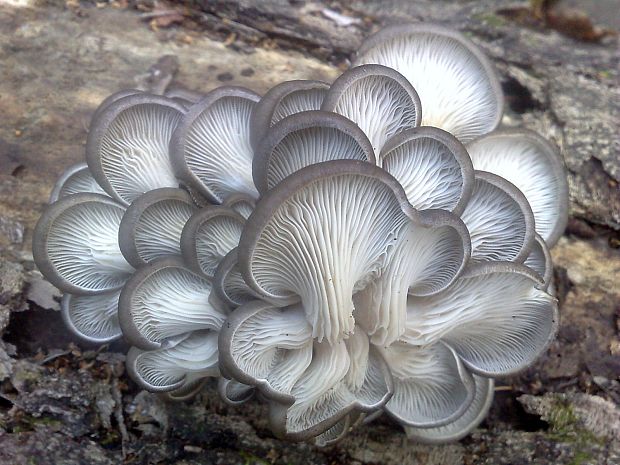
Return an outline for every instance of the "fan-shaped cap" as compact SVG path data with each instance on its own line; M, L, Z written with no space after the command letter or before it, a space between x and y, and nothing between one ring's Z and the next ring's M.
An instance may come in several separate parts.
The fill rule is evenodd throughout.
M161 188L145 193L130 205L123 216L119 230L119 244L124 257L135 267L140 267L158 258L170 255L181 255L180 243L183 227L196 209L190 196L183 189L167 188Z
M524 265L536 272L543 281L543 289L548 290L552 284L553 272L553 267L552 258L548 247L540 235L536 233L533 245L531 250L524 262ZM547 291L551 294L555 294L552 291Z
M206 96L205 94L195 91L180 87L175 87L164 92L167 98L175 99L181 103L190 105L196 103Z
M414 345L423 345L441 340L452 347L470 370L482 376L500 376L512 374L528 366L544 351L555 335L558 323L557 301L540 287L544 284L535 273L523 265L505 262L494 262L473 265L451 286L444 291L431 297L408 297L407 330L402 340Z
M253 180L259 192L264 193L295 172L306 166L326 161L342 159L354 159L376 163L372 145L362 130L350 120L338 114L321 111L307 111L283 118L267 132L258 145L253 162Z
M416 23L390 26L369 37L361 46L354 61L354 66L370 63L376 63L390 67L403 74L419 94L424 111L422 125L439 127L449 132L465 143L496 128L501 119L503 108L503 95L497 74L492 64L476 45L459 32L432 24Z
M221 300L227 305L233 308L237 307L257 298L256 294L252 290L244 281L238 266L237 248L235 247L220 262L215 273L213 284L214 291Z
M465 210L461 216L470 233L472 242L472 258L473 262L488 261L513 261L521 264L530 252L534 239L534 215L526 198L514 185L502 178L491 173L476 170L474 189Z
M473 167L466 149L455 137L443 130L431 127L419 127L402 132L386 142L379 158L379 165L395 177L403 187L412 206L417 209L443 209L459 214L463 211L473 189L474 179Z
M354 323L352 295L377 277L385 263L388 250L396 240L401 227L418 215L407 202L404 192L396 180L383 170L366 162L347 160L338 160L317 164L304 168L287 178L264 196L244 228L239 245L239 265L245 282L265 299L283 306L301 300L309 321L313 328L313 336L334 343L352 331Z
M75 193L85 192L106 194L96 181L90 172L86 163L78 163L66 169L57 180L51 193L49 203L53 203L62 198Z
M143 94L144 92L137 89L123 89L110 95L103 100L96 109L91 117L91 121L96 121L104 110L113 103L125 97L138 94Z
M187 381L195 381L200 378L219 376L217 341L217 333L208 331L197 331L186 336L174 344L158 350L146 351L133 347L128 352L126 362L128 372L132 379L143 388L152 392L158 392L175 391L184 387Z
M232 313L220 334L220 358L223 369L242 382L257 386L265 396L270 399L270 416L275 433L296 440L305 440L318 435L334 426L349 413L356 409L368 411L380 408L389 398L392 386L390 375L384 360L369 343L366 335L358 328L350 338L332 345L326 342L320 344L312 339L311 328L305 320L304 312L298 305L280 310L263 301L254 301L240 307Z
M417 427L405 426L405 431L408 437L419 442L430 444L437 444L458 441L470 433L486 416L492 403L494 391L494 380L474 375L473 378L475 382L475 394L473 400L465 411L460 416L450 423L441 426L431 427Z
M196 330L204 329L219 330L225 318L225 314L211 304L209 297L211 286L208 281L185 267L179 258L169 257L156 260L140 269L130 278L121 293L119 304L119 320L124 335L131 344L145 350L152 350L171 344L174 339Z
M238 245L245 222L245 218L231 208L220 206L208 206L195 212L185 225L181 238L181 248L184 259L192 269L203 274L211 280L214 276L217 268L224 256Z
M435 294L446 288L460 275L468 261L471 253L471 245L466 227L458 217L447 212L438 210L428 210L419 213L417 221L408 223L398 234L379 277L372 282L355 296L355 319L372 337L372 342L377 345L386 346L397 340L404 333L407 314L407 295L430 295Z
M102 344L107 343L120 338L122 334L118 319L118 301L121 290L103 294L75 296L67 293L63 295L61 302L61 314L65 324L73 334L88 342Z
M86 144L86 158L88 166L94 177L106 192L122 204L127 205L145 192L162 187L177 187L178 183L175 177L169 157L168 145L173 131L185 111L182 105L168 98L144 93L139 93L126 96L114 101L101 110L92 121Z
M356 123L364 132L371 142L376 154L380 153L386 141L395 135L404 130L419 126L422 118L422 109L418 94L405 77L393 69L379 65L364 65L349 70L342 74L332 85L321 106L321 110L341 114Z
M536 229L550 248L555 244L565 229L568 216L568 185L563 159L556 147L533 131L521 129L495 131L474 141L467 146L475 169L489 171L506 179L516 186L526 197L534 213Z
M250 136L252 148L256 148L271 126L286 117L301 112L311 110L319 110L329 87L327 83L315 80L295 80L280 83L269 90L260 100L253 110L251 117L251 131Z
M394 381L394 394L385 407L385 411L404 425L422 427L432 427L447 424L461 416L472 402L475 390L473 377L465 368L453 351L442 344L435 344L428 346L411 346L407 344L395 343L383 349L383 354L390 368Z
M244 403L253 397L255 390L253 386L249 386L238 382L238 381L226 378L222 376L218 380L218 392L220 396L227 404L235 406Z
M171 391L168 391L161 394L166 400L173 402L181 402L189 400L195 397L202 390L206 383L207 379L198 375L190 375L186 376L182 385L178 388Z
M253 108L260 97L252 91L241 87L223 86L210 92L201 100L192 106L180 122L173 135L170 145L171 156L177 176L213 202L220 203L231 194L239 192L258 197L252 179L252 165L253 151L250 144L250 116Z
M79 193L63 198L47 207L36 225L33 236L33 256L37 266L49 281L64 292L80 295L104 293L120 289L133 270L121 253L118 242L118 229L125 209L107 196L90 193Z
M237 194L232 194L225 199L222 205L231 208L241 215L242 217L246 219L250 216L254 209L256 205L256 199L248 194L236 193Z

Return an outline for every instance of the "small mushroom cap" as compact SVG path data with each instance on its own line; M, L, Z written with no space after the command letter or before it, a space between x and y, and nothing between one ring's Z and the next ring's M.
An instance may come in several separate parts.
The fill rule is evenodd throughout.
M529 254L533 245L535 230L533 213L525 196L514 185L502 178L491 173L476 170L474 189L465 210L461 216L470 233L472 240L472 262L491 261L512 261L521 264Z
M237 248L235 247L222 259L217 268L213 282L213 288L216 295L228 306L235 308L258 298L258 297L244 281L239 269L238 264Z
M408 297L407 330L401 339L412 345L426 345L440 340L454 349L465 365L474 373L487 377L513 374L529 366L548 346L553 339L558 325L557 301L542 289L543 282L536 274L523 265L506 262L487 262L470 266L454 284L442 292L430 297Z
M178 186L169 157L168 146L172 132L186 110L183 106L170 99L160 96L143 93L139 93L120 98L109 104L93 118L87 140L86 151L86 159L90 170L97 181L107 193L122 204L127 205L144 193L157 188Z
M238 245L245 222L245 218L231 208L220 206L208 206L195 212L184 226L181 238L181 249L183 257L190 268L210 279L214 277L217 267L225 256Z
M295 172L306 166L326 161L341 159L355 159L375 163L375 157L372 145L362 130L354 123L348 119L335 113L320 111L307 111L285 117L268 130L258 145L253 162L253 178L259 192L264 193Z
M428 444L441 444L449 442L455 442L466 436L475 428L479 425L486 416L491 406L494 394L494 380L492 379L474 375L475 387L475 392L474 399L468 407L460 416L450 423L441 426L431 427L420 427L404 426L405 431L409 439Z
M105 192L96 181L90 172L86 163L78 163L68 168L64 171L56 182L50 196L49 204L53 203L62 198L75 193L86 192L105 194Z
M422 109L418 94L405 77L393 69L379 65L365 65L353 68L342 74L332 85L321 106L321 110L340 114L355 122L363 131L371 142L376 154L380 153L386 141L395 135L404 130L419 126L422 118Z
M232 194L225 199L222 205L231 208L241 215L242 217L246 219L250 216L254 209L256 205L256 199L249 195L240 193L235 193L237 194Z
M424 111L422 125L439 127L453 134L463 143L495 129L501 120L504 101L499 79L492 64L474 43L459 32L433 24L416 23L390 26L369 37L358 50L353 66L369 63L377 63L394 69L404 75L419 94Z
M36 225L33 236L33 255L36 265L48 280L57 287L65 292L77 295L98 294L120 289L133 271L131 265L126 261L121 253L118 242L118 229L125 209L107 196L91 193L79 193L63 198L47 207Z
M173 402L181 402L193 399L193 398L199 394L206 384L207 378L197 376L187 375L184 382L179 388L174 390L165 392L161 394L165 400Z
M524 262L524 265L536 272L543 281L543 289L547 290L551 294L555 294L550 290L553 277L553 266L551 254L543 238L536 232L533 245L531 250Z
M473 377L463 365L454 351L442 344L433 344L429 346L412 346L401 343L395 343L383 349L382 352L390 368L394 381L394 394L385 407L386 412L400 423L407 426L430 427L444 425L457 419L466 411L474 397L475 390Z
M252 386L245 385L235 380L228 379L224 377L220 377L218 380L218 392L221 398L228 404L234 406L240 405L248 401L253 397L255 390Z
M128 281L121 293L119 303L119 320L124 335L131 344L145 350L151 350L170 345L177 338L200 329L219 330L226 316L220 308L214 308L209 298L211 287L210 283L202 277L186 268L178 257L160 258L139 269Z
M506 179L517 187L526 197L534 214L536 230L542 237L549 247L553 247L565 229L568 217L568 187L566 171L562 157L556 147L533 131L521 129L497 130L470 143L468 149L475 169L491 172Z
M153 392L163 392L180 390L188 381L194 381L200 378L219 376L219 370L217 364L218 357L217 344L217 333L209 331L197 331L188 335L174 344L158 350L144 351L133 346L127 354L126 365L128 372L132 379L144 389Z
M253 151L250 144L250 118L252 110L260 98L257 94L245 88L232 86L223 86L210 92L201 100L192 106L182 119L174 132L170 145L171 156L176 175L187 184L197 190L210 201L218 204L231 194L240 192L255 197L259 196L252 181L252 165Z
M454 136L440 129L426 126L403 131L386 142L380 154L379 165L395 177L402 185L412 206L418 210L431 209L444 209L460 215L469 199L474 185L474 175L472 163L465 148Z
M137 268L146 264L158 258L173 255L179 256L181 252L180 242L183 228L196 209L189 194L182 189L170 188L161 188L147 192L135 200L127 209L121 221L118 233L120 248L127 261Z
M313 80L295 80L282 82L269 90L260 100L253 110L251 118L251 146L256 148L271 126L286 117L301 112L311 110L319 110L329 87L325 82Z
M61 314L63 321L72 333L84 340L91 343L104 344L120 338L122 334L118 319L118 307L120 290L102 294L77 296L65 293L61 301Z

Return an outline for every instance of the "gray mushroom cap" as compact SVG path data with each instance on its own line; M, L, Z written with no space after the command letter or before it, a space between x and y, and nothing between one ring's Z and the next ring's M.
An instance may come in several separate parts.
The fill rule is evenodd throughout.
M376 64L369 64L350 69L341 75L332 85L321 106L321 110L341 114L356 123L365 133L371 142L376 154L380 153L386 141L400 132L420 125L422 118L422 108L418 94L406 78L394 69Z
M66 169L57 180L51 193L49 203L53 203L61 198L75 193L86 192L105 194L105 192L96 181L90 172L86 163L78 163Z
M127 205L145 192L162 187L178 187L178 182L175 178L169 157L168 146L172 132L185 112L185 108L173 100L160 96L142 93L125 96L114 101L101 110L92 121L86 144L86 159L89 168L96 180L107 193L120 203Z
M48 206L37 223L33 236L33 257L38 268L52 284L65 292L78 295L96 294L108 292L120 289L133 270L121 253L118 242L118 229L125 208L107 196L91 193L77 193L63 198Z
M219 204L229 195L240 192L257 197L257 193L251 178L253 151L250 144L250 118L252 110L261 96L245 88L233 86L223 86L210 92L201 100L192 106L179 122L170 142L171 159L177 177L190 186L198 191L210 201Z
M375 163L375 157L372 145L362 130L350 120L338 114L322 111L306 111L291 115L281 120L265 133L256 150L252 166L254 182L259 192L264 193L275 186L285 178L306 166L326 161L341 159L356 159Z
M147 192L135 200L127 209L121 221L118 232L120 249L127 261L137 268L161 257L181 254L180 243L183 227L196 209L190 196L183 189L167 188L160 188Z
M253 110L250 125L251 129L250 140L252 147L256 149L270 127L285 117L304 111L313 110L319 110L329 87L325 82L313 80L295 80L280 83L269 90L260 100Z
M451 133L464 143L495 129L500 122L503 111L504 99L499 79L493 65L477 46L461 33L435 24L415 23L389 26L365 40L356 54L353 66L376 63L390 67L403 74L419 94L424 112L422 124L441 128Z

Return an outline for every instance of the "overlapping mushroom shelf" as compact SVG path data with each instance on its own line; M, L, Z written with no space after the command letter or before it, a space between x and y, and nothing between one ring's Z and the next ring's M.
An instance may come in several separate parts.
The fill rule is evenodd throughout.
M64 294L61 312L69 330L90 343L104 343L123 337L132 346L127 356L128 373L143 388L182 401L202 390L208 378L217 378L218 394L232 405L247 401L257 392L266 403L275 435L327 445L384 412L403 426L410 439L443 443L464 437L483 420L493 398L494 377L512 374L532 364L552 340L559 320L549 250L563 232L567 216L567 183L562 159L554 145L527 129L498 129L504 101L495 69L478 48L461 34L430 24L391 26L370 37L360 48L352 67L331 84L318 81L286 81L261 96L243 87L223 86L204 95L173 91L162 97L128 89L108 97L94 114L88 136L85 162L69 168L59 179L34 233L33 252L38 267Z

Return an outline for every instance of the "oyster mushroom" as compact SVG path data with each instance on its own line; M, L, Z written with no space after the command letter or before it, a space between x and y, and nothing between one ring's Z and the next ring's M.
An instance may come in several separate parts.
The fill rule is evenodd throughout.
M195 189L213 203L220 203L230 194L243 193L256 198L257 193L251 178L253 151L250 144L250 117L253 109L260 97L252 91L241 87L225 86L211 91L201 100L192 106L180 121L170 142L171 156L176 175L190 186Z
M105 195L90 193L79 193L63 198L48 206L35 227L33 241L33 256L37 266L50 282L63 291L77 295L96 294L117 290L121 288L134 269L125 259L121 253L118 241L118 230L125 208Z
M144 93L135 93L118 99L108 104L96 113L91 123L86 146L86 160L92 174L102 188L112 197L123 205L128 205L143 193L157 188L178 186L169 157L168 146L172 133L186 111L183 106L168 98Z
M198 330L210 329L217 332L225 320L225 314L211 304L210 298L211 286L207 280L186 268L180 258L170 257L157 260L146 266L139 269L129 280L121 293L118 306L119 320L124 335L131 344L145 350L152 350L167 346L179 336L184 337L188 334Z
M70 167L63 172L57 181L50 195L49 203L53 203L62 198L75 193L86 192L106 194L96 181L90 172L86 163L78 163Z
M313 80L296 80L282 82L269 90L262 98L252 111L251 122L251 131L250 138L252 147L256 149L270 127L286 117L296 113L311 110L319 110L329 87L325 82Z
M118 318L118 302L121 291L113 291L108 293L93 295L80 295L64 294L61 301L61 314L63 321L73 334L90 343L104 344L120 338L122 334Z
M464 143L495 129L500 122L503 110L503 95L497 74L493 66L479 48L463 35L456 31L432 24L417 23L389 26L365 40L358 51L352 66L375 63L394 69L403 75L418 93L424 111L421 124L445 129Z
M158 258L169 255L181 255L180 242L183 228L196 209L191 198L184 190L171 188L161 188L147 192L135 200L127 209L121 221L118 232L120 249L127 261L137 268L146 264Z
M534 214L536 230L550 247L555 244L565 229L568 216L568 187L564 162L556 147L533 131L521 129L499 130L479 138L467 145L475 169L488 171L504 178L516 186L526 197Z
M375 158L373 148L363 131L355 124L346 118L334 113L319 111L305 111L287 117L277 123L267 132L258 145L253 162L253 178L259 192L264 194L290 175L306 166L326 161L342 159L360 160L375 163Z
M356 123L364 132L371 142L376 154L380 153L386 141L395 135L404 130L419 126L422 118L420 100L416 91L402 75L393 69L379 65L363 65L349 70L344 73L333 83L322 104L321 110L341 114Z
M146 351L133 347L128 351L126 365L129 373L133 380L143 388L153 392L165 392L169 391L178 392L182 389L181 393L186 395L186 390L197 381L207 377L217 377L219 373L218 364L217 333L206 331L197 331L188 335L171 345L157 350Z

